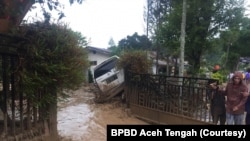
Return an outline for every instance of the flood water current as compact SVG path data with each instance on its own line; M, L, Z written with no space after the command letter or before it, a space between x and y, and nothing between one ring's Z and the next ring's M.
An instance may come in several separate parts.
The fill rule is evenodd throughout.
M70 93L68 98L65 99L58 102L58 113L57 117L58 123L58 132L60 136L60 141L106 141L106 128L107 124L149 124L144 121L137 118L128 112L129 110L125 108L124 104L117 100L110 102L99 104L94 102L95 95L90 87L91 86L84 86L79 89L75 91Z

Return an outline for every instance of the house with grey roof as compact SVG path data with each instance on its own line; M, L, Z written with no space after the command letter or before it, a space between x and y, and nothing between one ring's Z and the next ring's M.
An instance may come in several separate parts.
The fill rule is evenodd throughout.
M90 63L90 67L89 69L93 75L94 68L105 60L109 58L110 56L111 58L111 51L107 49L103 48L100 48L91 46L87 46L86 48L88 52L88 59Z

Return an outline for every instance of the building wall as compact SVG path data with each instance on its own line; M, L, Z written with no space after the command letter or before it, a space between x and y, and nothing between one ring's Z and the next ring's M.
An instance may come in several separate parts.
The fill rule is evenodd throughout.
M90 66L90 69L93 75L93 73L94 67L98 65L104 61L105 60L109 58L110 56L111 55L103 54L96 52L90 51L88 55L88 60L91 61L96 61L96 62L95 66L94 64Z
M109 58L110 57L111 57L110 53L111 54L108 50L104 49L97 48L93 47L89 47L87 48L88 50L88 60L89 60L91 65L89 69L91 72L93 78L93 76L94 68L105 60ZM89 74L89 73L87 70L86 74L86 78L88 78L85 80L89 80L90 83Z

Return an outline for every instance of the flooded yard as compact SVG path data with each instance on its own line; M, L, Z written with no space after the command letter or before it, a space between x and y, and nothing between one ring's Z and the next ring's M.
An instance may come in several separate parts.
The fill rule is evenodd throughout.
M137 118L130 114L128 109L120 101L116 100L106 103L102 104L98 104L94 102L95 95L92 91L89 86L84 86L78 90L71 93L69 98L65 99L66 100L58 102L58 132L61 137L61 141L106 141L106 125L109 124L149 124Z

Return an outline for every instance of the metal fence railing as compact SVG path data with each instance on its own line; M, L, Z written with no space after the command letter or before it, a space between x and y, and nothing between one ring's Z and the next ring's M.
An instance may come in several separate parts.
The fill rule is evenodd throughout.
M156 111L163 112L170 114L187 118L194 120L210 123L212 122L212 119L210 109L210 88L207 86L212 82L218 83L216 80L203 78L197 78L181 77L158 75L144 74L126 73L126 87L127 85L126 93L129 104L137 105L141 107ZM144 114L147 116L147 113Z

